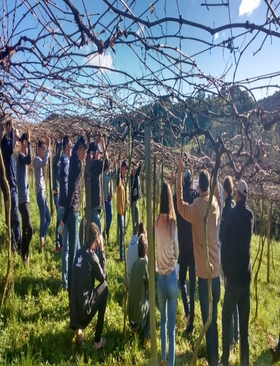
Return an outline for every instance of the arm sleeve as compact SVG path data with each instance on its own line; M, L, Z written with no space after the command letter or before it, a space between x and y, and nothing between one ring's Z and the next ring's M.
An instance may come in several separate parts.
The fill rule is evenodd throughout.
M3 137L7 139L6 140L6 142L3 148L3 152L6 157L10 157L14 152L14 129L12 129L11 132L10 139L6 138L6 137L6 136Z
M136 172L136 176L138 177L140 173L141 169L141 164L140 164L137 169Z
M50 157L50 153L49 149L47 149L45 154L43 158L44 159L35 159L35 168L41 168L46 166L49 158Z
M100 259L100 261L95 253L93 253L93 270L92 270L94 278L96 278L99 282L103 282L106 278L106 261L105 252L101 252Z
M120 186L121 182L121 176L120 178L121 173L121 169L118 169L117 174L117 186Z
M179 171L176 185L177 206L178 211L183 218L187 221L191 223L193 222L196 216L196 209L195 204L187 204L189 203L183 201L182 190L182 182L181 177L179 173L182 174Z

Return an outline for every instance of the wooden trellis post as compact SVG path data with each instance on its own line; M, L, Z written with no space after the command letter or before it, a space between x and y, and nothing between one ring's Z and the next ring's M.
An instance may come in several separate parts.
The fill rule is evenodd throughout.
M153 235L152 214L152 210L151 173L151 129L149 124L146 124L145 129L145 159L146 181L146 197L147 219L146 218L147 226L148 250L148 255L149 259L148 263L149 273L149 291L150 313L150 322L151 344L151 349L152 365L158 365L157 358L156 326L155 305L155 261Z
M270 258L271 240L271 230L272 212L272 201L270 201L269 205L268 220L267 237L267 284L271 283L270 282Z

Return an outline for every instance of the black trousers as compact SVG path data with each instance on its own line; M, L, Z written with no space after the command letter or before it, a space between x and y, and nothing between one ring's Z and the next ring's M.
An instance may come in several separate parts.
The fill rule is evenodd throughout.
M29 202L24 202L26 203L20 203L19 205L19 209L22 219L22 256L23 260L27 259L29 257L30 243L32 238L33 230L30 214L30 207Z

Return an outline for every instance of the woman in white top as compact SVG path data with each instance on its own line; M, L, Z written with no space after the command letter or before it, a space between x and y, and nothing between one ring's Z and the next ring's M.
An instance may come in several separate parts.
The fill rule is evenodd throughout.
M161 327L160 331L161 339L161 348L162 360L160 365L166 365L166 319L169 344L168 363L169 366L175 365L175 332L176 314L178 290L177 278L175 269L178 256L178 247L175 238L177 232L173 202L170 186L165 182L162 187L160 203L160 213L155 224L155 231L157 246L157 253L156 257L157 261L158 277L158 295L161 318Z

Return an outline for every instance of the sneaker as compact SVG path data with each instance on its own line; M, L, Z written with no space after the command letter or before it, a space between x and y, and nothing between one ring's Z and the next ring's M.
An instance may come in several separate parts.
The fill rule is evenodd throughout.
M220 362L219 361L218 366L223 366L223 364L224 363Z

